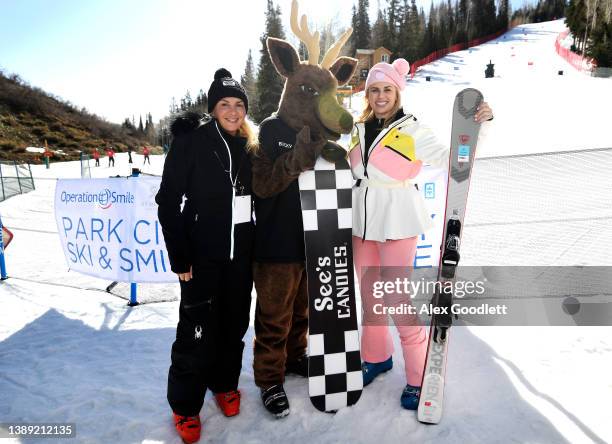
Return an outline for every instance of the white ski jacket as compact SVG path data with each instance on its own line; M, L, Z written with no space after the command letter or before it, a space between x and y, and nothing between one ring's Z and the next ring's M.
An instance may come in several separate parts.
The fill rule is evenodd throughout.
M352 191L353 213L353 235L363 239L382 242L413 237L423 233L433 226L422 195L419 191L414 180L425 163L446 170L448 165L449 148L438 141L431 130L421 125L410 113L397 120L381 131L370 147L365 147L365 124L357 123L354 127L349 148L349 155L353 176L357 181Z

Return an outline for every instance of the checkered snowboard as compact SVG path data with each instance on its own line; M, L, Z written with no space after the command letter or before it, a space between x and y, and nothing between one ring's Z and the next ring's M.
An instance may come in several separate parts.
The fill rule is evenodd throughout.
M352 247L352 175L348 162L344 159L333 164L319 157L313 170L303 172L299 178L299 183L305 240L309 301L309 394L313 404L318 410L330 412L357 403L363 386L355 301Z

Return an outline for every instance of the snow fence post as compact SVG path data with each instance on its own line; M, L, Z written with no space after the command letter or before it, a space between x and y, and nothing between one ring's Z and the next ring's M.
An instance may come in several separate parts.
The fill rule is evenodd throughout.
M15 169L16 176L20 191L20 194L23 194L23 191L22 187L20 177L18 166L16 161L13 161Z
M4 181L2 173L2 162L0 162L0 183L2 190L2 198L0 201L5 200L6 198L4 187Z
M35 185L32 174L31 167L30 163L27 163L28 167L28 170L30 174L31 184L32 182L32 189L35 190Z
M6 266L4 256L4 249L2 231L2 222L0 217L0 280L5 280L8 278L6 270Z

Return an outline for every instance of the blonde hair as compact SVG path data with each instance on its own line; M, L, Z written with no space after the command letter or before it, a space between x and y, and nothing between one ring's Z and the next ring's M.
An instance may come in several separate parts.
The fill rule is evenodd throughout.
M255 154L257 154L259 147L258 138L257 134L251 125L247 120L245 115L245 119L238 131L238 133L241 137L245 137L247 140L246 147L248 152Z
M364 109L361 114L357 120L357 123L364 123L369 121L375 118L375 114L368 100L369 88L364 95L365 105ZM389 117L385 119L383 127L387 127L389 123L390 124L401 107L401 96L398 88L394 86L395 94L395 102L393 107L390 112Z

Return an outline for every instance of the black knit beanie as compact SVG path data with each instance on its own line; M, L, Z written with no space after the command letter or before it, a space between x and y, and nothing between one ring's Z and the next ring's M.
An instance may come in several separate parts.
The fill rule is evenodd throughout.
M248 112L248 99L245 91L241 84L232 78L231 74L228 70L221 68L216 71L213 82L212 82L208 92L208 112L211 112L219 101L225 97L233 97L241 99L244 103L246 112Z

